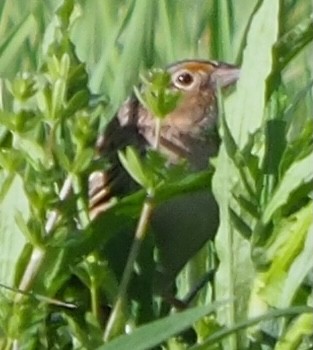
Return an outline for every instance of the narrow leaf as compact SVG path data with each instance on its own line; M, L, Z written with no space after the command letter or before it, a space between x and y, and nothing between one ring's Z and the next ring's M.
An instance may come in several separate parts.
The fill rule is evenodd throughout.
M312 152L304 158L297 162L293 163L290 167L286 172L284 176L280 182L277 189L274 194L266 208L263 215L263 222L264 224L268 223L275 212L278 209L287 202L292 193L303 184L308 182L312 180L313 176L312 168L313 160L313 154Z
M98 348L97 350L122 350L129 349L144 350L149 349L161 343L161 342L185 329L201 318L222 306L226 302L220 302L209 306L203 306L195 308L179 313L174 314L160 320L148 324L137 329L130 335L121 336L105 345Z

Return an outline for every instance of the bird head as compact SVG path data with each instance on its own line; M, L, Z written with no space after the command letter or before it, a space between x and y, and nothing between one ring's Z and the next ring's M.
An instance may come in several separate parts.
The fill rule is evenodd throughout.
M211 130L215 130L218 113L216 99L217 91L233 84L238 80L240 71L236 66L220 62L200 60L185 60L174 63L166 69L170 76L170 89L180 92L180 97L174 110L168 114L164 120L162 120L160 149L162 153L166 154L171 162L176 162L181 158L189 159L191 163L195 163L195 168L204 167L205 159L212 155L216 154L217 148L216 139L210 139L210 134ZM155 135L155 117L144 107L140 107L136 122L139 131L151 146Z
M176 90L180 91L181 95L181 99L177 105L176 109L166 118L168 125L175 125L183 131L190 133L190 128L209 127L215 124L217 118L216 95L218 88L222 89L231 85L238 80L240 71L238 67L229 64L212 61L196 60L184 60L176 63L167 67L171 77L171 87Z

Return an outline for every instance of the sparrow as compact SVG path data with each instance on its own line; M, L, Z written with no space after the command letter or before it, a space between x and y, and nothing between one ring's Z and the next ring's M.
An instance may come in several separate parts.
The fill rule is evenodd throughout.
M194 59L180 61L170 65L166 69L170 76L170 89L180 92L180 98L175 109L166 116L161 125L159 152L166 158L168 166L172 166L183 160L187 162L190 171L197 172L208 168L209 158L217 154L220 142L217 131L218 112L217 103L217 91L235 83L239 77L239 67L221 62ZM191 256L195 254L207 240L213 238L218 226L218 207L210 191L200 191L189 194L184 194L169 200L155 209L151 222L152 229L155 234L156 246L160 248L160 261L157 273L161 282L157 282L159 289L164 289L175 277ZM97 157L106 157L110 165L108 169L93 172L89 177L90 216L94 218L107 210L112 204L112 198L130 193L135 190L137 186L123 167L118 158L118 152L130 145L134 146L143 157L148 149L153 147L155 134L156 120L150 111L140 103L136 96L132 94L124 103L108 125L104 133L100 135L96 143Z

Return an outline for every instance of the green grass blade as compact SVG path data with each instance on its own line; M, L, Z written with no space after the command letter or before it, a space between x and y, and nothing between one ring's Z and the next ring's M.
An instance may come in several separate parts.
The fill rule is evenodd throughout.
M23 191L22 184L19 178L16 176L1 203L0 220L0 244L1 248L0 265L0 279L1 283L9 285L13 284L13 277L16 263L25 242L25 238L21 233L15 221L15 215L16 211L22 212L25 219L28 219L29 211L28 204ZM1 179L1 186L3 184L4 179Z
M313 160L313 156L312 152L301 160L292 164L285 174L278 186L273 196L267 206L264 212L263 217L263 222L266 224L280 207L285 204L293 192L303 184L308 183L312 180L313 176L312 169Z
M248 141L249 133L253 133L261 126L264 112L266 84L265 80L271 71L272 57L272 47L276 39L278 30L278 3L270 0L265 0L254 16L249 30L240 79L237 85L237 91L226 104L226 119L235 141L240 148L244 147ZM238 299L222 312L219 313L218 318L221 323L233 328L237 320L245 316L249 294L249 286L252 282L253 272L252 262L250 256L250 246L232 226L229 210L232 189L238 181L239 176L233 164L228 158L222 146L217 162L216 172L213 181L213 187L220 209L220 220L221 224L216 239L216 248L221 262L216 278L216 290L218 298L230 298L238 295ZM229 349L240 349L244 347L234 333L226 342Z
M162 319L152 322L133 331L133 334L121 336L112 341L107 344L100 347L96 350L122 350L129 349L144 350L149 349L159 344L174 335L182 331L204 316L214 311L227 302L221 302L208 306L203 306L187 310L183 312L174 314Z

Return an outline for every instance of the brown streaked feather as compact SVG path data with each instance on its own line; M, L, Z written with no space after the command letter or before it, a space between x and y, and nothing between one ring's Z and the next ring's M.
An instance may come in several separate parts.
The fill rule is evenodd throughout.
M172 77L171 88L182 91L182 97L174 111L169 114L163 122L161 129L160 152L164 154L170 163L176 163L183 158L187 160L192 170L200 170L207 167L209 157L216 154L219 144L219 140L216 130L217 111L216 98L216 85L223 87L233 83L239 78L239 69L234 66L213 61L195 60L185 60L169 66L168 71ZM136 97L132 96L126 100L116 115L108 125L103 135L98 138L96 146L98 157L106 156L110 165L109 169L91 174L89 178L89 188L91 217L95 217L99 213L105 210L113 197L128 193L137 187L120 163L118 157L118 151L123 149L130 144L135 147L139 153L144 154L145 150L154 144L155 130L155 121L151 113L140 104ZM180 85L175 85L176 79L180 72L193 74L195 85L185 89Z
M118 151L130 145L134 146L139 150L144 151L145 141L138 131L136 123L137 109L138 101L134 98L129 98L124 103L116 115L107 126L104 134L99 136L96 143L96 153L98 158L104 156L108 159L109 169L102 171L96 171L90 174L88 181L88 188L90 211L90 217L93 218L110 207L114 197L128 193L137 187L134 182L119 162L118 155Z

